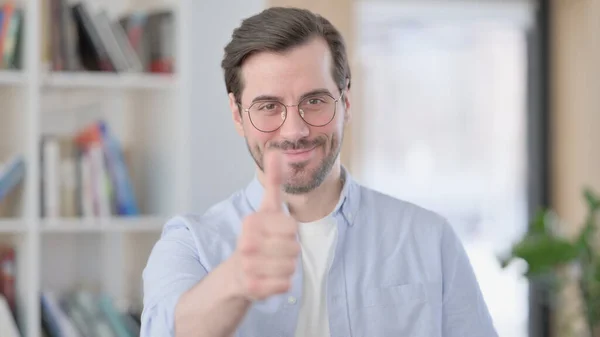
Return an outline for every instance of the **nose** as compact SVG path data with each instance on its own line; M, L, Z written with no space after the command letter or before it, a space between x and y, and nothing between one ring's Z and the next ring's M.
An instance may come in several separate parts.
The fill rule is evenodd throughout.
M308 136L310 131L308 126L301 117L299 113L298 106L288 106L286 119L284 123L281 127L279 131L281 137L287 140L294 141Z

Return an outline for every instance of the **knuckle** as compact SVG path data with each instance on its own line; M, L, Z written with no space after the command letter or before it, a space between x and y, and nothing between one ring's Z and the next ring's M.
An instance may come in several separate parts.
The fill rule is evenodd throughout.
M248 251L248 240L246 236L242 235L243 236L240 236L238 243L239 250L244 253Z
M254 270L254 264L252 260L247 258L243 259L242 258L241 264L242 272L247 275L251 275Z
M240 249L243 254L247 254L252 252L255 248L255 245L254 240L247 236L242 236L240 240L239 245Z
M260 293L261 287L260 280L256 278L252 278L252 277L247 279L247 286L248 292L254 296L258 296Z

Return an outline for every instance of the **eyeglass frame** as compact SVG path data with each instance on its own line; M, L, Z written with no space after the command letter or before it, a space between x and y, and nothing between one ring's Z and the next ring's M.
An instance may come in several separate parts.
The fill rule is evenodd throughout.
M287 119L288 115L288 108L293 107L298 107L304 100L312 98L309 96L301 99L297 104L291 105L287 105L282 102L278 100L274 100L256 101L251 104L248 108L244 108L241 103L237 103L239 107L242 111L246 112L250 121L254 128L260 132L267 133L271 133L275 132L281 128L284 124ZM265 131L258 128L253 122L249 112L250 108L254 105L258 103L263 103L268 101L281 104L284 108L285 117L279 126L275 129L271 131ZM308 125L315 127L323 127L328 125L334 120L337 113L337 105L344 95L346 90L342 89L339 97L335 100L334 96L329 93L322 93L332 98L334 102L334 111L332 116L330 120L326 123L322 125L315 125L310 123L306 121L300 112L300 109L297 109L300 116L303 121Z

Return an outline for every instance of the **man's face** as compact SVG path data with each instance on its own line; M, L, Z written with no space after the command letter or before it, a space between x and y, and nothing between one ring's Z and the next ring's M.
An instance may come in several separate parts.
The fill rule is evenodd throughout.
M287 193L299 194L308 192L319 186L330 172L334 165L339 165L338 156L341 148L344 126L349 117L349 93L345 92L339 102L331 102L335 107L335 117L325 126L311 126L300 116L298 104L301 100L306 104L303 112L306 117L311 106L321 104L319 97L326 98L321 94L307 96L310 92L321 91L327 92L335 99L339 99L341 93L332 76L332 58L326 42L321 39L315 39L306 44L282 53L262 52L253 55L246 60L242 68L242 78L244 89L241 95L242 115L233 97L230 93L230 104L237 130L246 140L248 148L259 169L263 170L263 157L266 149L272 148L282 152L285 166L284 174L285 178L284 188ZM259 131L252 123L248 112L244 111L261 97L273 97L285 105L295 105L287 108L285 122L276 131L270 132ZM260 105L261 110L273 110L274 105ZM256 117L252 117L252 121L258 126ZM281 113L273 115L281 119Z

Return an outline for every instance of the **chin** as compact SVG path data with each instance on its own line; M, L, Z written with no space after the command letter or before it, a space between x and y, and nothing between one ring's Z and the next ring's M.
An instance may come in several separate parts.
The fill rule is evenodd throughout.
M312 191L320 185L320 183L315 181L289 181L284 184L284 191L289 194L293 194L297 195L304 194L308 193Z
M322 161L303 161L299 162L289 163L289 173L288 178L284 186L285 191L290 194L302 194L310 192L322 184L329 170L327 170Z

